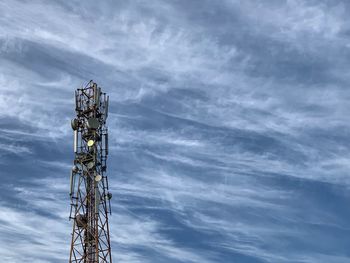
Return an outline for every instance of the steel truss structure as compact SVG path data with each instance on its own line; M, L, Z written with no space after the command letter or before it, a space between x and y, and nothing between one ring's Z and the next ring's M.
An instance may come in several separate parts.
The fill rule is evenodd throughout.
M108 216L111 212L110 200L112 196L108 189L108 180L106 175L108 148L108 130L106 125L106 121L108 114L108 106L109 98L92 80L83 88L77 89L75 93L76 118L72 120L71 124L74 132L74 151L75 157L70 180L70 196L71 200L70 219L73 223L69 263L97 263L112 262Z

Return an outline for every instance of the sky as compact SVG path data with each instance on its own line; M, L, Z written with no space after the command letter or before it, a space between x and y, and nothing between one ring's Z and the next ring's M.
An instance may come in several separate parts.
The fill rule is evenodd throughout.
M38 1L0 1L0 253L2 262L17 263L29 262L56 263L68 261L72 223L69 219L69 176L73 161L73 134L69 123L74 116L74 90L83 86L92 78L110 97L110 110L108 118L110 145L107 173L113 195L110 223L113 261L124 263L350 263L350 121L350 74L350 2L338 0L194 0Z

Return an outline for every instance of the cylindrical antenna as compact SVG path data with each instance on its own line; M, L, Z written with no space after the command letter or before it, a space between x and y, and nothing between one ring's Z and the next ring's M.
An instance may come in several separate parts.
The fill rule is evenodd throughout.
M78 110L79 112L80 108L79 101L78 100L77 91L75 91L75 104L76 108L75 106L77 112Z
M105 115L105 121L107 119L108 115L109 101L109 96L107 96L106 104Z
M106 133L105 136L105 147L106 157L108 154L108 133Z
M100 195L98 186L98 182L96 182L97 186L95 188L95 214L98 214L99 212L99 211Z
M70 196L72 197L74 195L75 181L75 174L72 170L71 172L70 181Z
M78 131L76 130L74 130L74 153L77 153L78 151Z
M94 92L95 102L95 106L96 104L98 108L100 104L100 94L101 92L99 87L95 86Z

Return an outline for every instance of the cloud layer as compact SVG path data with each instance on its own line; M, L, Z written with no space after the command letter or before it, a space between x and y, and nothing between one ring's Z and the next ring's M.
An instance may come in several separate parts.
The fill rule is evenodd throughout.
M107 1L97 4L93 1L58 1L49 3L42 1L13 1L0 3L0 155L2 183L0 187L0 253L6 262L64 262L68 259L71 225L69 221L68 176L73 157L72 136L68 121L74 116L73 91L93 78L110 96L111 104L108 123L111 141L108 174L114 198L111 231L114 262L166 262L315 263L324 262L341 263L349 261L350 228L349 189L350 148L348 118L350 114L348 85L349 43L349 4L345 1L307 1L297 0L275 1L189 1Z

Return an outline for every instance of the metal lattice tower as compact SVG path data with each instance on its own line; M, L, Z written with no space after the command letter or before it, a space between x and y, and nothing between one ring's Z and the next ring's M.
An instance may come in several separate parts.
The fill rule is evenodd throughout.
M85 88L78 89L75 93L76 118L71 122L74 133L74 151L75 155L74 164L71 174L70 185L71 206L70 217L73 221L73 225L70 254L69 263L77 262L86 263L97 263L112 262L108 217L111 212L110 200L112 196L108 189L108 180L105 174L108 151L108 131L106 125L106 121L108 114L108 105L109 97L91 80Z

